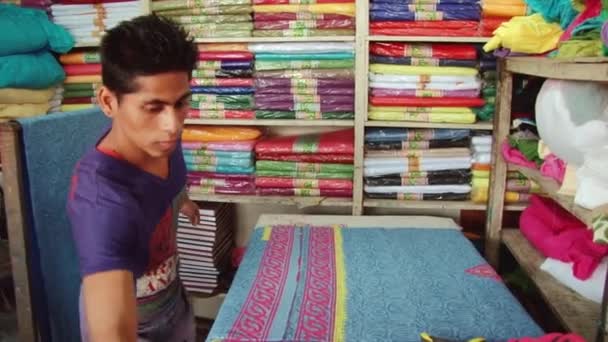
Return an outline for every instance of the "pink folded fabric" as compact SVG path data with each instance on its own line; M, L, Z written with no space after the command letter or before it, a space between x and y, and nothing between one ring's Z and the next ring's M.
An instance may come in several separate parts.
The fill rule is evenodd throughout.
M502 153L503 157L507 163L509 163L529 168L536 169L536 164L526 159L524 155L520 151L515 148L510 146L507 142L504 142L502 146Z
M181 146L185 149L199 150L203 149L215 151L252 151L257 141L244 141L222 142L189 142L183 141Z
M509 339L508 342L585 342L584 338L576 334L570 333L566 334L558 333L552 333L538 337L527 337L521 338Z
M63 66L65 72L67 76L86 75L101 75L101 64L69 64Z
M520 219L520 228L522 233L531 244L544 256L573 264L573 274L577 279L585 280L589 278L602 260L608 253L608 245L601 245L593 242L593 231L586 228L586 225L564 209L559 204L548 198L532 195L529 206L522 212Z
M564 178L566 170L566 163L562 160L553 154L548 154L545 159L543 163L540 168L541 174L547 177L553 178L561 184Z

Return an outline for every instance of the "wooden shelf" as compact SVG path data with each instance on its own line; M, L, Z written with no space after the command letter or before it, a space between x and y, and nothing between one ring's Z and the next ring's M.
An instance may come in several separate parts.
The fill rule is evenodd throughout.
M459 43L457 42L466 43L484 43L489 41L490 37L453 37L431 36L389 36L373 35L368 37L368 41L380 41L403 42L444 42Z
M244 125L267 126L298 126L302 127L313 126L336 127L354 127L354 120L260 120L220 119L186 119L185 123L192 125L238 125L242 126Z
M538 170L523 167L515 165L510 165L511 168L518 171L538 184L547 195L558 203L565 209L567 210L578 218L588 226L591 226L593 218L607 211L604 207L600 207L593 211L581 207L575 204L573 196L566 196L557 193L560 187L560 186L555 180L542 176Z
M550 59L542 57L513 57L507 58L505 66L506 70L515 73L557 79L577 80L590 81L608 81L608 58L581 58L565 61Z
M449 124L435 123L419 122L397 121L380 121L370 120L365 122L365 127L395 127L418 128L434 128L457 129L464 129L487 130L492 130L494 125L490 122L483 122L471 124Z
M331 42L335 41L344 42L355 42L355 36L320 36L318 37L253 37L231 38L195 38L195 43L269 43L292 42Z
M591 301L586 299L558 282L551 275L539 269L545 258L535 250L518 229L502 229L502 240L525 271L534 282L549 306L567 329L584 337L586 341L594 341L594 336L596 335L598 320L600 316L600 305Z
M190 199L195 201L218 202L234 203L253 204L268 204L289 206L306 207L323 206L346 207L352 206L352 198L307 197L283 196L266 196L244 195L220 195L212 194L206 195L190 194Z

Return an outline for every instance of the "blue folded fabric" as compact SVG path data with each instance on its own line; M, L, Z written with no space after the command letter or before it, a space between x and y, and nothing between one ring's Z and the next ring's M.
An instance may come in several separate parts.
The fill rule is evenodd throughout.
M54 56L50 52L42 50L36 53L5 56L0 57L0 88L9 87L16 88L39 89L48 88L62 82L65 78L65 72Z
M229 158L240 159L253 158L253 154L252 152L228 151L213 151L213 155L214 157L223 158ZM191 150L187 149L183 149L182 151L185 157L187 155L193 156L196 155L202 155L196 151Z
M372 142L380 142L384 141L388 142L393 141L405 141L410 140L415 141L438 140L450 140L466 138L470 136L470 130L462 129L419 129L397 128L367 128L365 135L365 141Z
M74 45L74 40L67 30L62 27L51 22L45 12L41 10L29 8L25 8L0 3L0 41L0 56L4 56L29 53L42 50L49 50L59 53L64 53L70 50Z
M211 68L211 69L240 70L252 69L253 67L253 61L252 61L246 60L248 61L221 61L220 63L221 67L219 68ZM208 63L213 64L214 64L218 61L198 61L199 65L198 69L210 69L208 68L204 67L204 65ZM203 67L199 66L203 65Z
M209 170L202 169L202 167L197 164L193 164L186 161L187 170L190 171L215 172L219 173L234 174L252 174L255 172L255 168L253 166L249 167L229 166L220 165L210 166L207 167L213 167L213 171Z
M247 168L253 166L253 162L252 158L241 158L219 157L215 157L211 158L207 158L207 162L203 164L209 164L219 166L227 166L242 167ZM205 157L196 156L189 154L184 154L184 159L186 163L195 165L199 163Z
M394 57L374 55L370 55L370 62L373 63L389 64L404 65L434 66L443 66L466 67L477 67L477 60L469 60L447 59L425 58L399 57Z
M435 21L456 20L470 20L479 21L481 16L481 11L463 11L439 12L441 11L433 12L428 12L420 11L416 12L404 11L380 10L370 10L370 20L375 21L427 21L431 20Z
M192 93L197 94L206 94L227 95L251 94L255 93L254 92L254 88L250 87L210 87L196 86L191 88Z
M480 2L477 0L434 0L434 4L477 4ZM403 4L416 4L420 3L420 0L372 0L371 3L382 3Z

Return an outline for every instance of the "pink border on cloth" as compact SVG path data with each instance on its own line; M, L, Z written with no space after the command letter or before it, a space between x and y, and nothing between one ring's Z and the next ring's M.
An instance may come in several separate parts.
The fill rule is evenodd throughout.
M231 341L250 340L263 341L267 339L279 305L288 273L295 235L295 229L291 226L272 226L272 233L264 252L259 269L252 287L242 308L225 341Z
M306 268L304 292L301 304L299 317L295 332L295 341L332 341L335 322L335 313L337 289L337 282L335 248L334 230L330 228L315 227L310 230L307 267Z

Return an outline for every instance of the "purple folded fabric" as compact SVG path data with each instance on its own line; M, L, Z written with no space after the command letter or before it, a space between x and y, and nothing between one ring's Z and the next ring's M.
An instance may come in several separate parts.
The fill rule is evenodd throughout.
M254 100L256 104L261 103L261 104L274 102L298 102L309 103L332 104L351 104L355 101L353 96L329 95L301 95L279 94L255 94Z
M479 97L479 90L412 90L395 89L377 88L371 88L371 96L393 96L416 97L459 97L474 98Z
M350 79L300 79L278 78L260 78L255 80L255 84L256 88L273 87L284 87L313 88L336 87L354 87L354 80Z
M292 101L286 101L284 102L266 102L256 103L256 109L261 110L289 111L323 112L354 111L354 103L336 104L330 104L308 103L295 103Z
M338 88L330 87L305 89L280 87L266 87L262 88L256 88L256 94L288 94L295 95L293 94L305 95L303 94L310 95L354 95L354 88L352 87Z

